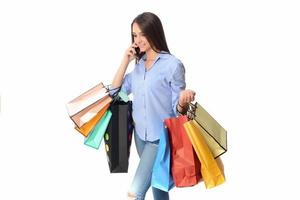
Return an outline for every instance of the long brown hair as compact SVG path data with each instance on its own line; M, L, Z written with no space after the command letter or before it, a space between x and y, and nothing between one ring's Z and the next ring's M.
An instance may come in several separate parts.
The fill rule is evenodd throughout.
M162 24L158 16L150 12L145 12L140 14L135 18L131 24L131 33L132 43L134 42L134 38L132 33L133 31L133 23L137 23L139 27L144 34L148 41L152 49L158 53L161 51L164 51L170 54L170 52L168 48L165 36ZM137 55L137 60L141 59L141 57L146 53L144 52Z

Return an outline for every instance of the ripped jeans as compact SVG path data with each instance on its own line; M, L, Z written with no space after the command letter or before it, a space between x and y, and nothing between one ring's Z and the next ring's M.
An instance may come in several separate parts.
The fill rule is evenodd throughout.
M135 142L138 154L140 158L139 164L135 173L135 175L128 193L136 197L131 199L140 200L144 200L146 193L148 190L151 184L152 169L154 164L158 147L159 140L153 141L155 142L145 141L141 140L137 134L134 134ZM156 188L152 187L152 189L154 200L169 200L169 196L168 192L163 191Z

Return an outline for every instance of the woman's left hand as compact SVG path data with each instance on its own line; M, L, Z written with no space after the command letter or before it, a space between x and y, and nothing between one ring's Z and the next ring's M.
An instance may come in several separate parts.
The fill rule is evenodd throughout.
M184 90L180 92L179 101L180 106L186 107L184 106L186 106L190 103L195 100L195 96L196 94L193 90L187 89L185 90Z

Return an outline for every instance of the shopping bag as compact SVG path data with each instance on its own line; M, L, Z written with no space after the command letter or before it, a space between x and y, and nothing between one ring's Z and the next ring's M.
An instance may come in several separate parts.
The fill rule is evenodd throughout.
M206 188L212 188L217 186L225 182L225 178L224 173L222 170L222 166L218 164L217 160L215 160L213 155L205 141L204 137L203 137L205 130L200 126L198 124L195 120L192 120L185 122L183 126L189 138L192 143L197 155L200 160L201 164L201 172Z
M214 157L216 158L223 154L227 151L227 133L225 129L203 108L200 104L196 102L194 105L190 104L191 105L191 109L190 113L192 118L202 127L204 140L205 140L211 151Z
M174 187L174 182L171 173L171 162L170 158L171 156L169 140L167 127L164 127L160 136L159 145L156 157L153 168L151 182L151 186L167 192Z
M174 182L177 187L184 187L196 185L201 179L200 167L200 163L198 158L188 137L185 132L183 125L187 120L187 116L181 116L173 118L165 119L164 122L168 129L171 148L171 169L172 175Z
M80 127L75 126L75 129L80 132L80 133L86 137L88 136L88 135L95 126L103 116L107 110L110 104L108 104L98 112L96 116L92 118L89 122L85 123L84 125L79 128Z
M132 101L125 102L117 100L112 103L110 107L110 111L112 112L112 117L110 121L104 137L106 154L109 167L111 173L126 173L128 170L130 152L130 148L132 139L133 125L133 121L131 113L132 113Z
M68 113L70 117L73 121L77 127L81 127L86 123L96 116L98 112L111 102L112 100L107 90L102 83L101 83L87 91L82 94L68 103L67 102L67 107Z
M84 144L93 148L98 149L100 145L106 129L107 129L107 127L111 118L112 114L110 110L108 110L96 125L89 135L84 140Z

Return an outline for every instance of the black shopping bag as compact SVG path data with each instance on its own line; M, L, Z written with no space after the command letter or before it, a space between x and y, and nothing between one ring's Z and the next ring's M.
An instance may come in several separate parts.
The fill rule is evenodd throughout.
M110 109L112 113L112 116L105 134L104 136L105 146L109 168L111 173L124 173L128 172L130 149L132 138L133 127L132 110L132 101L125 102L121 101L116 101L111 104Z

